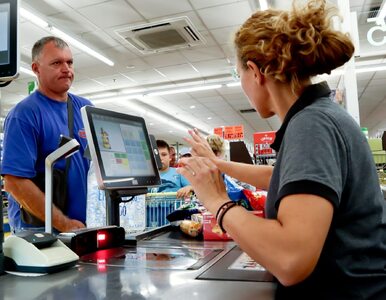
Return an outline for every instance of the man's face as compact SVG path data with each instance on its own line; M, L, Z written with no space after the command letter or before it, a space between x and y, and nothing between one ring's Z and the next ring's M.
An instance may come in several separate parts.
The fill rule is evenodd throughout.
M170 152L169 150L170 158L170 166L174 167L176 163L176 152L174 147L170 147Z
M56 95L60 95L67 92L69 90L74 79L73 60L71 50L67 47L60 49L55 46L54 42L50 42L45 45L37 60L33 62L32 69L38 77L39 83L39 89L46 93L49 96Z
M158 148L160 157L162 163L162 167L161 171L165 171L169 168L170 162L170 156L169 152L167 148Z

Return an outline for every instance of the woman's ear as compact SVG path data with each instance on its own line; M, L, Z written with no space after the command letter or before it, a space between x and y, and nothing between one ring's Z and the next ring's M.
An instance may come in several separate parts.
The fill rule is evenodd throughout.
M248 69L249 69L253 72L255 80L261 85L264 83L264 79L265 79L264 75L261 73L259 68L254 62L249 60L248 62L247 60L247 65Z

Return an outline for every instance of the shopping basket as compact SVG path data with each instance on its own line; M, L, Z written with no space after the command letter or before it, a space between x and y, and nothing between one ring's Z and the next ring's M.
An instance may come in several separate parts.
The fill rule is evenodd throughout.
M146 194L146 228L154 228L162 226L169 224L169 222L166 218L170 213L178 209L184 202L184 198L176 198L176 192L166 192L162 193L150 193Z

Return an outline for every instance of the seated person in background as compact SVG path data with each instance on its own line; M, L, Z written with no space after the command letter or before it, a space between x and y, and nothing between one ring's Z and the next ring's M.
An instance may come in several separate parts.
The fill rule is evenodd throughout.
M215 134L214 134L206 136L206 139L209 145L216 156L217 157L222 159L224 158L225 150L224 139L219 136Z
M168 143L163 140L158 140L156 141L162 164L162 169L160 169L160 176L162 182L157 191L158 192L177 192L177 198L182 198L187 197L192 193L193 189L189 182L186 179L186 178L176 172L176 168L170 167L170 149Z

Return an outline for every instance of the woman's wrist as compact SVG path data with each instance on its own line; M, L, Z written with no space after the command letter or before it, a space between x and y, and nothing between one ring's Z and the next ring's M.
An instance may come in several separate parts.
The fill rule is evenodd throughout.
M226 231L223 226L223 221L224 217L228 212L231 209L242 204L241 203L240 201L228 201L220 206L217 211L216 216L217 223L222 231L224 232L222 233L226 233Z

